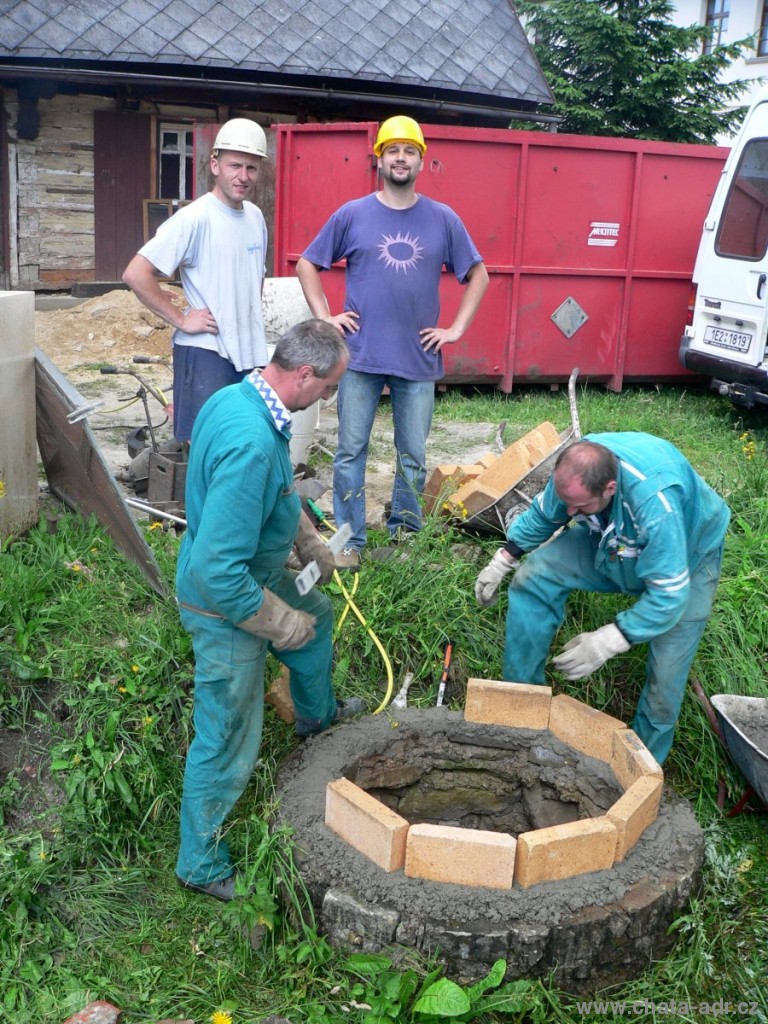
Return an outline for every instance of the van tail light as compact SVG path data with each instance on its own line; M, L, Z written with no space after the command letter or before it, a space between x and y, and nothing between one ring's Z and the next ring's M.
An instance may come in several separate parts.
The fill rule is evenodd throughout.
M688 303L686 319L686 326L692 326L697 292L697 285L692 283Z

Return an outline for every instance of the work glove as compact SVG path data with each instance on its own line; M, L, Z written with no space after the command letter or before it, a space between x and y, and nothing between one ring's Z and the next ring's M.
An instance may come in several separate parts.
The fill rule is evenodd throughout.
M242 629L256 636L270 641L276 650L295 650L301 648L314 639L316 619L310 614L293 608L269 590L264 587L262 605L257 613L236 625Z
M499 548L495 553L491 561L479 575L475 585L475 595L477 603L483 607L488 607L494 604L497 599L499 586L507 575L519 567L520 563L518 559L512 557L503 548Z
M318 533L307 514L302 510L299 521L298 529L294 543L302 568L314 560L317 564L320 573L319 582L325 585L331 578L335 568L335 560L333 554Z
M553 664L556 669L564 674L568 680L577 680L590 675L615 655L628 651L631 645L614 623L610 623L595 631L580 634L565 645L562 652L553 658Z

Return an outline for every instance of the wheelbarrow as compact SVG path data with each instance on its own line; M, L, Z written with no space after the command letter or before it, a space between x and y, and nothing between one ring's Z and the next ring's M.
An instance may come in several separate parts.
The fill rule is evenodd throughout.
M462 529L472 532L506 534L507 528L514 518L526 511L535 497L544 489L554 469L556 461L563 450L581 437L581 431L575 396L575 385L579 372L579 368L573 368L568 383L568 395L571 418L571 426L560 432L560 441L547 455L511 486L494 502L459 523Z
M708 718L709 722L729 757L741 773L748 785L740 798L726 816L731 817L747 809L768 814L768 698L752 697L729 694L713 695L710 702L697 680L692 680L692 687ZM724 785L721 781L717 804L723 809L724 797ZM750 802L759 803L759 807L749 807Z

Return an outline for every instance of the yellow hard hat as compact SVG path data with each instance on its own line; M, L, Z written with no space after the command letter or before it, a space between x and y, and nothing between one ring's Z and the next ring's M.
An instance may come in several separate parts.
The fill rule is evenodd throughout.
M423 156L427 148L421 128L415 120L405 115L396 115L384 121L380 127L373 148L374 154L379 158L385 147L392 142L405 142L414 144Z

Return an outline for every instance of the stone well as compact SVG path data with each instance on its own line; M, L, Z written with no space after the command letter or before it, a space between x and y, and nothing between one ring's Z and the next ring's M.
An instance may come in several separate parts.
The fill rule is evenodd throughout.
M519 874L519 856L508 851L524 837L592 829L592 822L606 822L631 783L624 764L578 750L579 736L567 736L568 728L514 727L494 722L467 721L461 713L439 708L386 713L333 729L306 743L282 768L278 778L279 818L295 830L297 863L315 906L321 929L333 944L377 952L394 943L438 955L450 975L465 983L483 976L497 958L507 960L507 979L554 975L558 984L574 991L587 991L638 976L652 959L664 955L673 944L667 930L698 884L703 855L702 836L689 805L665 786L656 814L617 856L606 861L604 832L579 852L578 871L561 878L562 866L550 871L551 850L543 857L544 875ZM477 877L471 871L486 853L482 845L467 855L461 845L430 847L432 837L463 836L456 829L469 830L490 843L489 858ZM426 844L404 869L390 815ZM325 824L326 799L342 800L333 825L344 834L352 821L351 844ZM468 698L467 714L482 718L490 704ZM364 811L374 810L368 827L354 800L362 792ZM348 788L352 793L353 818L344 817ZM581 746L607 748L607 739L598 737ZM462 857L469 875L461 877Z

